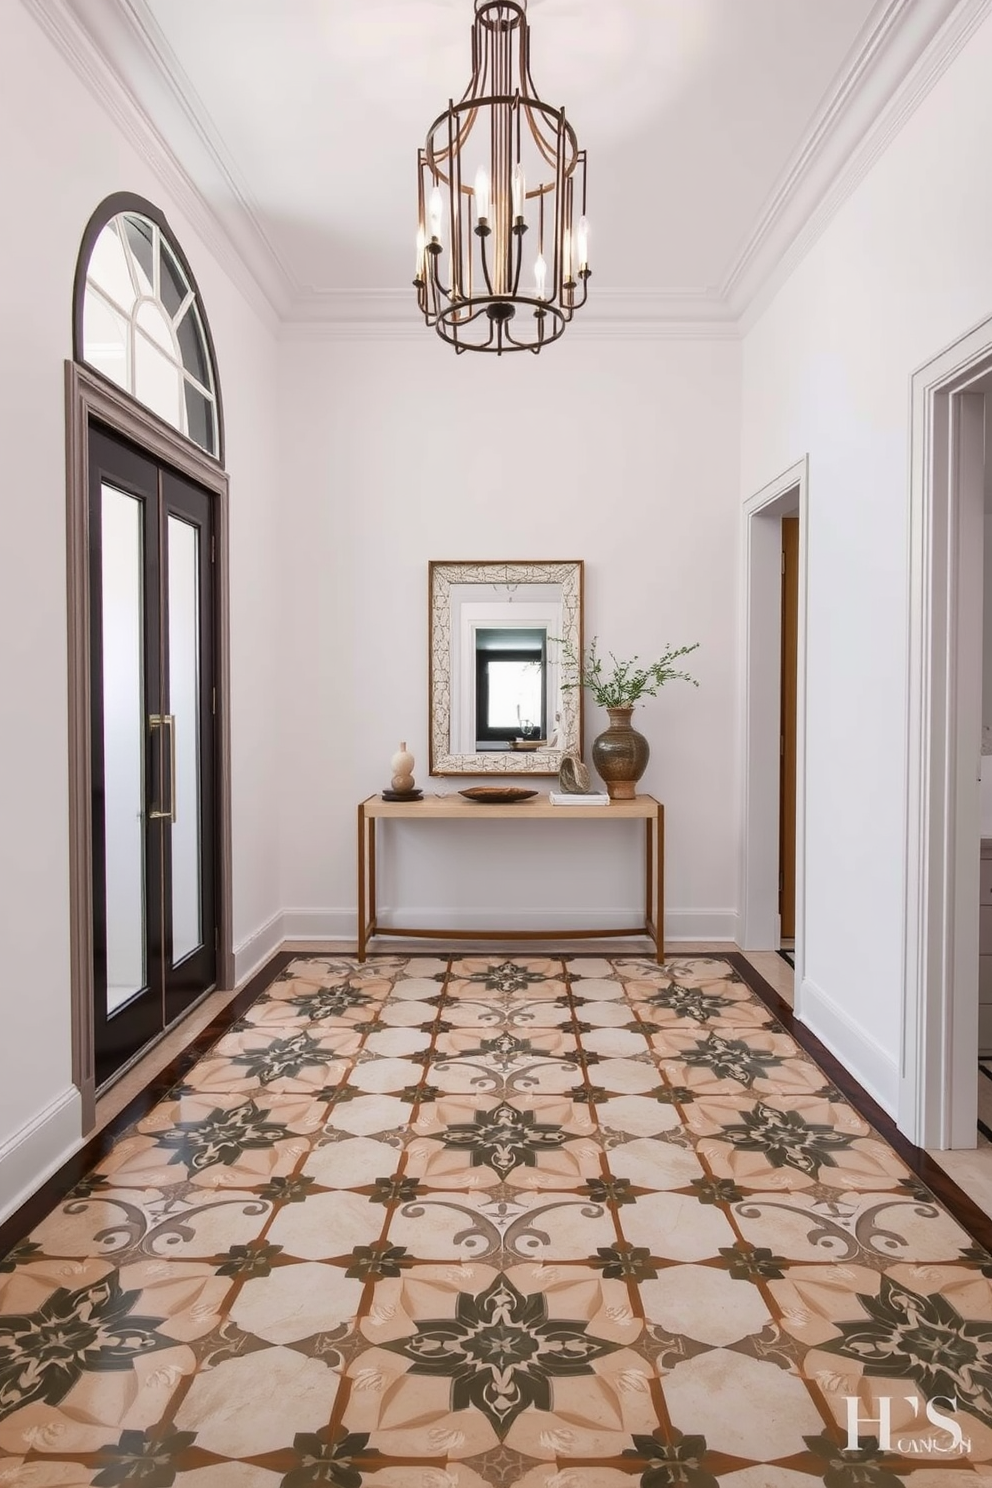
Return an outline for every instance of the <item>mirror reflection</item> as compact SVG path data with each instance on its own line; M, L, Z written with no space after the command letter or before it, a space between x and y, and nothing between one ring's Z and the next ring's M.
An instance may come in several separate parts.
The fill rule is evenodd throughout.
M577 652L581 645L582 564L578 561L486 563L433 562L430 567L430 773L468 775L492 773L557 774L563 752L581 750L581 690L563 690L558 640L569 639Z
M547 742L546 630L528 626L517 629L506 626L500 628L481 628L475 631L476 706L475 745L476 750L497 749L537 741Z

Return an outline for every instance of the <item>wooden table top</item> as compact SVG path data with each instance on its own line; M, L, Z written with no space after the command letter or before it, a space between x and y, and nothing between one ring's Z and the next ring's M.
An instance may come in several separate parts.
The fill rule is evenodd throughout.
M371 817L425 820L466 820L484 818L527 820L541 819L582 820L597 819L610 820L655 818L660 805L651 795L639 795L632 800L612 800L606 805L557 806L550 802L548 792L544 791L527 800L505 804L485 804L468 800L455 790L441 795L426 793L419 801L385 801L378 795L371 796L363 803L366 815Z

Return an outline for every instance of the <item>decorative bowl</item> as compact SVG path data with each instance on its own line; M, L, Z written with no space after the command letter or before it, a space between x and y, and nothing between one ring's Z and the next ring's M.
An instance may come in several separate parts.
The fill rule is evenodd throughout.
M486 804L510 804L520 802L538 796L538 791L530 789L498 786L482 786L460 790L459 794L471 801Z

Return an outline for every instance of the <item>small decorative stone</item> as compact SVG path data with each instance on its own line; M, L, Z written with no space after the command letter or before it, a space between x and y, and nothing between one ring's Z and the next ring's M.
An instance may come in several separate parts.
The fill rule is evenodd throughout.
M559 773L559 786L562 792L570 794L586 794L590 792L591 786L591 779L589 770L574 753L567 753L562 757Z

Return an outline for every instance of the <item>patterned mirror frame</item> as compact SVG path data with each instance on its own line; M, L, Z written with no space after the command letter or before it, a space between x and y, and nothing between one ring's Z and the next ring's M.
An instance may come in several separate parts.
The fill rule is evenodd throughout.
M573 687L561 692L560 746L531 751L499 750L455 754L451 748L452 731L451 590L454 585L507 586L560 585L562 606L560 640L568 642L575 655L580 655L583 643L583 560L549 560L545 561L432 561L429 566L429 714L430 772L432 776L524 775L557 776L564 753L581 753L583 742L582 688Z

